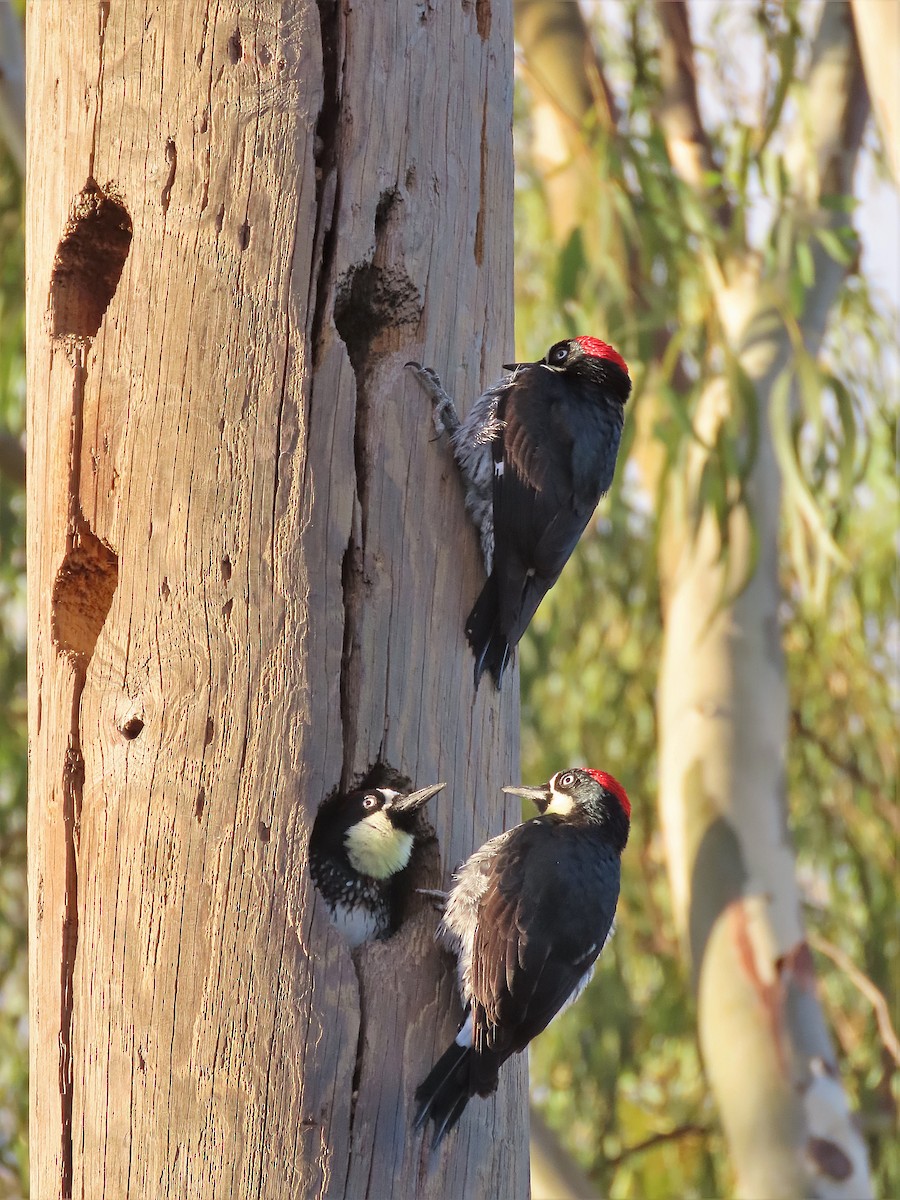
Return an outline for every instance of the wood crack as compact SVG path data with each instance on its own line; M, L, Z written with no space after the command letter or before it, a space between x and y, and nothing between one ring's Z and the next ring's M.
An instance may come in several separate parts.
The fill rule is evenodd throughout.
M335 221L339 200L338 160L342 57L341 46L343 31L338 0L318 0L322 60L323 96L315 131L314 147L316 187L316 217L313 244L313 262L320 266L312 272L308 308L313 314L310 336L314 372L318 364L322 350L334 264L336 235Z
M97 100L92 131L92 137L89 164L89 175L93 177L95 161L98 129L102 117L103 97L103 85L104 51L106 31L110 13L110 0L99 0L98 9L98 17L99 25L98 32L99 44L97 81L96 85L97 93Z
M61 934L59 1063L59 1083L61 1114L61 1194L64 1200L72 1198L73 1152L73 1138L72 1134L74 1087L72 1032L74 1004L74 976L78 942L78 844L85 773L80 734L80 706L86 679L86 665L78 661L74 666L69 735L62 776L62 809L65 843L64 904Z
M66 550L54 580L51 601L51 635L56 650L72 667L68 736L61 777L62 811L65 861L60 950L59 1083L60 1105L60 1195L67 1200L73 1195L73 1125L74 1091L73 1036L75 974L79 937L79 892L78 855L85 773L80 726L81 703L89 665L99 634L106 621L118 583L118 555L94 533L82 510L81 496L87 354L117 287L131 243L131 220L120 200L101 190L91 177L75 201L73 211L55 257L50 287L54 339L64 347L73 370L68 464ZM101 6L101 56L105 20Z

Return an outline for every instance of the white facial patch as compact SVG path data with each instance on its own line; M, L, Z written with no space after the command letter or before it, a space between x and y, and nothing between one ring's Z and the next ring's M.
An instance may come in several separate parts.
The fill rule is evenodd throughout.
M551 793L551 798L545 813L566 816L572 812L574 806L574 802L572 796L566 793L560 792L554 789Z
M344 838L350 863L357 872L379 879L386 879L403 869L409 861L413 845L413 838L411 834L395 828L384 811L377 811L351 827Z

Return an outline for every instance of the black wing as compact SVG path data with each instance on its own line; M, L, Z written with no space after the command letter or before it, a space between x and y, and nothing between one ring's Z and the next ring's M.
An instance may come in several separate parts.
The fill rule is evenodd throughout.
M608 402L594 385L561 379L540 365L521 371L514 385L499 399L497 416L504 424L504 435L493 442L494 470L493 507L495 539L495 569L499 606L499 626L512 646L517 643L547 590L554 584L589 521L599 499L611 483L622 426L622 406Z
M497 1064L522 1048L545 1028L577 988L597 958L611 927L619 890L619 859L600 837L550 817L540 817L520 825L497 856L480 908L474 947L470 1000L473 1016L473 1046L477 1054L486 1053Z
M494 569L466 622L466 633L475 654L475 686L486 668L494 675L498 688L512 648L518 643L546 592L553 586L613 476L623 420L622 402L605 394L597 385L585 380L564 379L538 364L521 368L503 389L497 388L497 419L503 432L492 439L494 554Z
M504 422L504 436L494 441L494 520L496 545L509 547L523 557L526 566L545 576L558 576L600 496L593 488L582 496L576 496L573 474L574 448L571 415L563 398L554 394L559 388L555 376L539 366L523 371L516 383L498 402L498 418Z

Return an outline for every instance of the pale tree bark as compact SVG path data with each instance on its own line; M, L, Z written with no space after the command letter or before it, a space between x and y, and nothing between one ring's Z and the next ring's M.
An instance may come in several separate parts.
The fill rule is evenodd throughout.
M894 0L850 0L873 110L884 141L885 151L895 184L900 185L900 74L897 69L900 58L900 5Z
M779 629L779 542L781 478L772 435L771 395L774 382L791 357L792 343L779 306L779 281L763 277L758 259L749 251L723 264L710 261L710 278L727 342L754 387L759 421L759 448L747 487L748 506L731 510L726 548L715 513L700 508L700 479L715 433L736 401L723 379L712 383L700 399L686 477L678 481L662 541L665 639L658 700L660 721L660 805L677 922L688 941L698 999L699 1034L705 1067L715 1093L742 1198L839 1197L853 1200L872 1195L865 1145L850 1112L816 990L811 952L806 940L786 812L787 692ZM825 5L807 82L799 95L798 131L786 157L799 220L828 220L816 211L820 196L848 190L868 105L847 5ZM690 38L683 5L661 3L659 9L669 53L663 56L663 86L670 101L660 114L673 166L688 185L700 190L706 167L697 96L685 55ZM798 326L808 352L816 354L845 270L821 253L815 256L816 282Z
M863 1142L852 1124L814 987L809 951L803 936L793 857L784 823L785 686L778 633L777 539L780 510L780 477L770 436L767 407L771 386L790 356L791 346L777 306L779 281L763 280L756 257L748 250L721 264L709 258L710 276L728 343L754 385L760 404L762 445L750 489L754 528L743 510L733 514L726 557L712 516L704 518L695 541L688 537L706 452L697 444L681 495L673 495L662 544L660 571L666 586L667 642L660 701L663 736L662 805L678 920L691 939L702 987L701 1035L744 1195L866 1195L871 1191ZM848 190L867 108L845 5L831 5L822 26L800 120L788 156L798 218L828 223L829 217L818 209L819 197ZM717 223L727 230L733 219L728 195L714 182L716 165L700 115L687 10L683 4L661 3L661 69L665 85L661 119L673 168L703 199ZM548 142L560 145L565 129L591 127L584 62L597 60L582 47L570 52L567 66L521 34L521 11L533 8L552 20L554 0L518 0L517 37L528 58L526 75L538 103L554 95L558 129ZM798 331L814 354L845 271L818 249L814 253L816 280ZM645 391L638 413L637 453L650 491L655 493L660 463L649 434L656 412ZM698 410L698 433L710 442L733 401L721 381L709 388ZM722 605L752 570L754 536L762 546L761 563L748 589L736 602ZM593 121L603 127L614 106L604 101ZM550 123L535 122L537 158L540 134ZM584 99L573 122L572 96ZM565 207L554 219L566 226ZM558 195L547 188L551 209ZM566 81L566 69L581 83Z
M815 990L810 952L804 939L793 857L784 817L786 693L778 630L777 540L780 515L780 479L768 419L769 391L793 349L779 311L779 282L763 278L757 257L748 250L721 264L707 260L726 341L755 387L761 422L761 446L749 490L753 520L741 509L731 517L727 557L713 516L708 514L690 538L706 451L695 445L687 478L671 498L661 552L667 634L661 691L661 804L677 917L693 951L701 999L701 1040L730 1143L741 1195L850 1197L871 1195L865 1148L851 1118ZM788 162L798 219L841 224L819 209L819 197L848 190L868 106L846 5L833 4L825 15ZM718 225L727 230L733 221L729 197L715 182L716 163L700 116L687 8L681 3L661 3L661 69L665 86L660 118L673 168L703 199ZM597 63L594 53L577 46L565 56L544 50L521 19L554 21L555 0L516 0L517 39L526 55L526 74L535 102L551 114L535 124L534 155L539 162L544 131L551 151L579 128L606 127L615 105L604 99L597 114L588 114L588 62ZM813 251L817 279L797 332L814 355L845 271L819 249ZM698 409L697 432L709 445L733 401L721 380L709 388ZM643 393L636 448L650 492L655 493L661 456L650 451L654 408ZM546 189L555 229L568 232L574 220L576 184L568 204L564 188ZM754 565L754 537L763 552L748 589L730 603ZM565 161L571 179L577 166L572 155Z
M351 956L314 894L306 864L307 837L320 800L381 761L420 785L447 779L450 787L429 806L437 838L419 857L414 881L438 887L472 847L517 817L497 789L518 776L516 681L474 695L461 622L481 583L478 549L447 454L430 442L430 412L402 363L413 357L434 365L460 399L472 397L511 351L511 19L508 5L359 7L327 0L237 2L32 0L28 25L29 630L32 1194L37 1197L522 1197L527 1191L525 1058L506 1067L496 1100L473 1104L435 1163L410 1127L413 1090L455 1029L451 972L432 942L436 913L415 896L398 936Z

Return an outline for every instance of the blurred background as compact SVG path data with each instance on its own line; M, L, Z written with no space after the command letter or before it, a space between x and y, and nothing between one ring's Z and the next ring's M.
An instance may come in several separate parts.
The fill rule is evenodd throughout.
M763 956L750 946L747 1039L775 1039L793 1089L818 1095L817 1062L837 1060L841 1083L827 1101L837 1113L846 1095L878 1195L900 1195L898 1119L896 721L898 698L897 494L896 461L900 247L897 188L897 57L886 35L865 41L862 23L894 0L837 3L611 0L600 3L516 0L516 356L537 359L560 337L588 333L612 342L630 363L634 386L616 486L522 643L523 781L534 784L578 762L609 770L625 783L635 810L617 931L584 998L537 1042L532 1054L533 1104L593 1194L615 1197L719 1197L747 1188L736 1091L762 1095L770 1081L730 1075L708 986L723 950L714 933L723 911L739 914L754 886L799 934L777 954L773 979L753 975ZM0 0L0 1200L27 1194L27 909L25 884L24 283L20 6ZM808 1141L811 1168L836 1185L866 1169L847 1134L838 1128ZM695 787L678 773L692 739L717 771L714 785ZM770 661L758 671L753 631L775 596ZM887 54L889 84L880 127L869 114L862 62L879 113L878 49ZM776 822L786 852L768 856L757 838ZM728 720L703 707L707 686ZM795 994L813 998L812 1008L783 1003Z

